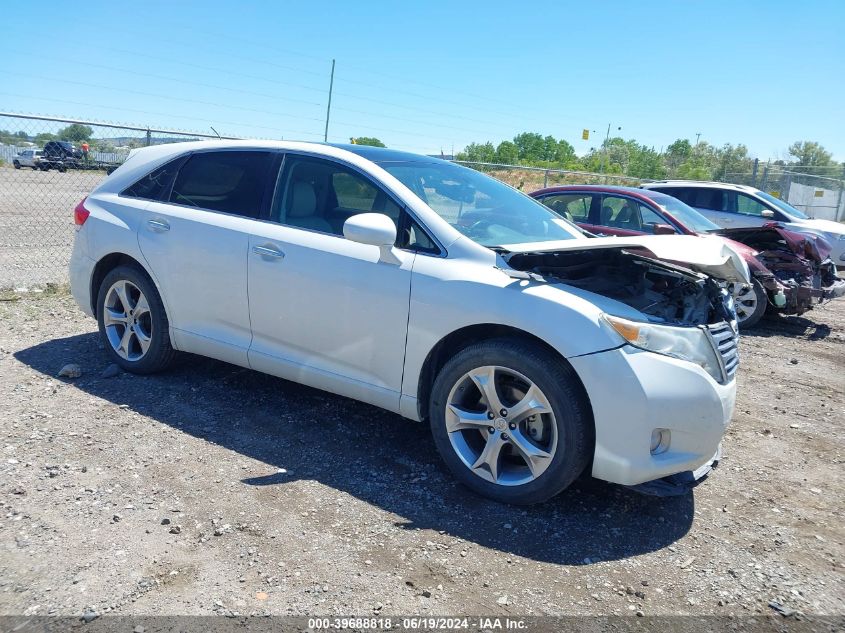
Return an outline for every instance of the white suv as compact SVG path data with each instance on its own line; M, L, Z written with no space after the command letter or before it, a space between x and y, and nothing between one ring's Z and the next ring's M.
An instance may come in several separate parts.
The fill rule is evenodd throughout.
M829 257L839 267L845 267L845 224L827 220L813 219L787 203L765 192L749 186L717 182L681 181L659 181L640 185L644 188L661 192L679 199L698 210L709 219L724 228L738 228L759 226L774 221L782 223L791 230L820 236L833 247Z
M139 150L75 208L77 231L70 269L73 295L81 308L96 319L107 352L122 368L142 374L164 369L177 349L208 356L377 405L411 419L428 421L442 457L459 479L481 494L512 503L541 502L565 488L590 464L595 478L631 485L695 469L714 456L734 407L738 358L735 318L729 296L706 272L747 282L748 271L740 257L719 239L678 236L590 239L535 200L479 172L437 159L377 148L289 142L216 141L155 146ZM647 247L654 256L692 262L689 269L627 251Z

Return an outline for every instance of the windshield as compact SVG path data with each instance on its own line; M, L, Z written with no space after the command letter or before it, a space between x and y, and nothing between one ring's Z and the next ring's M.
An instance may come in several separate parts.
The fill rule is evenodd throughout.
M762 191L756 191L756 195L757 195L775 206L785 214L794 218L801 219L809 219L809 216L782 200Z
M539 202L493 178L471 169L449 163L399 162L384 162L379 165L404 184L440 216L460 232L481 245L489 247L513 244L584 238L582 234Z
M662 208L684 225L695 232L706 232L720 230L720 227L708 219L699 212L678 199L669 195L653 192L647 192L646 195Z

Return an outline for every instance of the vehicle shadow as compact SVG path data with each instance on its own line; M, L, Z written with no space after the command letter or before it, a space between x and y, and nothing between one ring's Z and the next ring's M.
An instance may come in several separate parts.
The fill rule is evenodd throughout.
M827 338L832 331L829 325L813 321L802 316L788 315L776 314L766 314L752 330L742 332L742 336L767 338L774 336L786 336L804 338L811 340L821 340Z
M402 517L396 524L406 530L432 529L487 547L539 561L576 565L626 558L661 549L688 533L694 514L694 495L665 498L646 497L624 488L585 477L548 503L526 508L498 504L476 496L454 480L440 461L426 425L409 422L398 416L367 405L228 364L186 354L169 372L154 376L121 375L107 380L99 376L109 362L94 333L46 341L13 354L18 360L37 371L52 376L68 361L79 362L86 374L71 384L87 393L125 406L156 421L267 464L266 475L243 479L243 485L284 487L297 479L317 481Z

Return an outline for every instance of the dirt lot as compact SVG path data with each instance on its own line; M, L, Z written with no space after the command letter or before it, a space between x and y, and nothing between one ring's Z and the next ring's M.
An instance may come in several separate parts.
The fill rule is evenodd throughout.
M218 362L188 356L166 375L100 377L109 361L96 340L94 322L82 316L66 294L0 302L0 420L4 440L0 460L0 614L80 614L88 608L102 614L495 614L771 614L770 600L811 615L845 613L844 548L845 300L809 313L812 319L784 318L766 322L755 335L743 337L738 410L724 443L723 463L693 494L660 500L586 478L551 502L524 510L482 500L456 484L442 468L426 428L370 407ZM56 379L57 370L70 361L81 365L85 375L75 380Z
M69 171L62 173L55 170L45 172L24 168L17 170L8 165L0 168L0 288L42 286L48 282L62 282L67 280L67 265L73 244L73 208L107 175L101 171Z

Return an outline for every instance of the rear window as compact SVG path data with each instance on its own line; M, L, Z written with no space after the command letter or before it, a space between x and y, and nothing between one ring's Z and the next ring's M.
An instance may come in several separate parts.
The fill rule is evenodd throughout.
M151 200L162 200L167 193L180 164L183 162L183 156L154 170L123 191L121 195L136 198Z
M257 151L221 151L219 152L206 152L192 155L180 170L170 195L170 202L216 211L220 211L255 218L259 216L261 204L266 187L268 174L274 153Z

